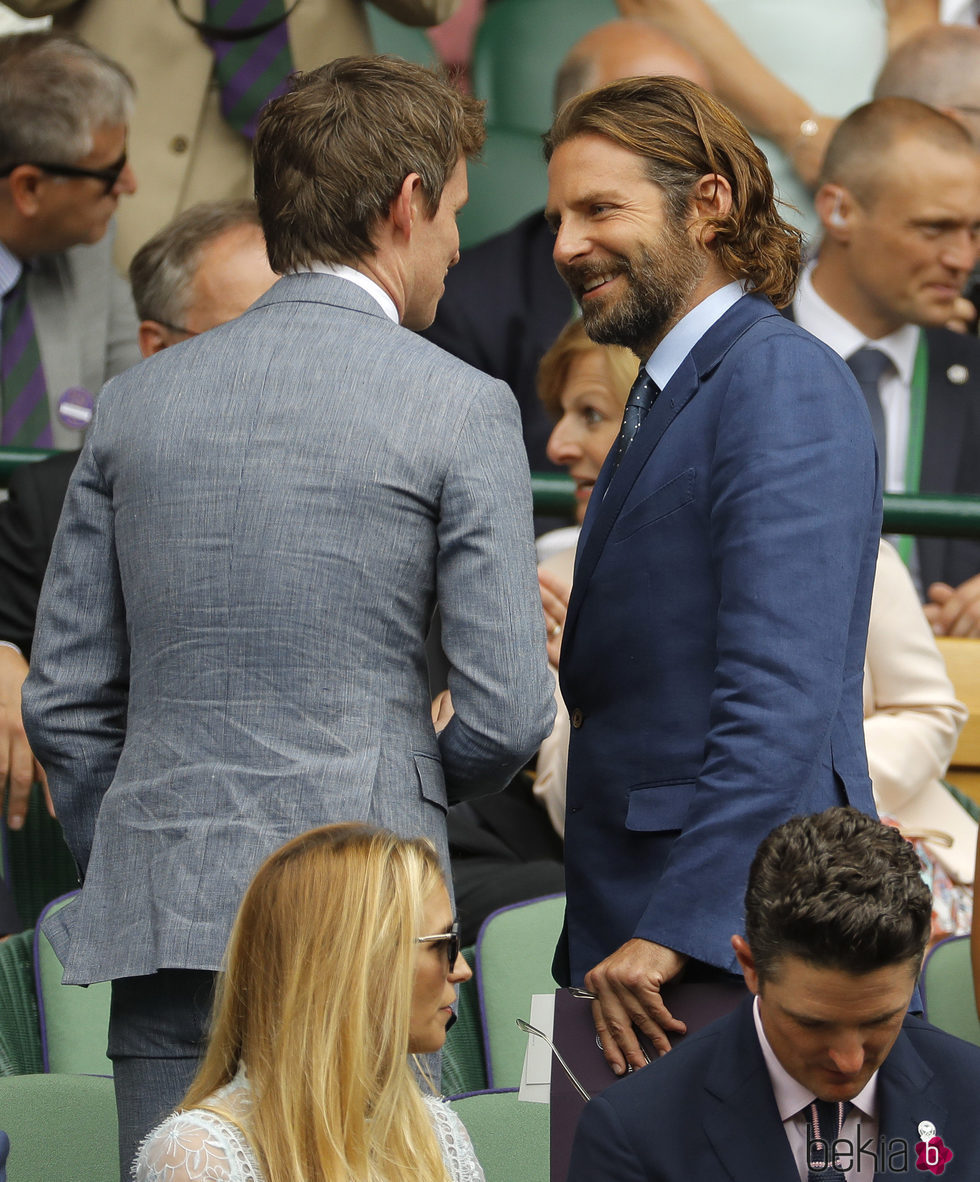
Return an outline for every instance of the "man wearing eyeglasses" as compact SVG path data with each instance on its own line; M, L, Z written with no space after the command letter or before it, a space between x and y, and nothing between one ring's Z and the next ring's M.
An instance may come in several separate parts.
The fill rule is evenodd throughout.
M139 361L135 312L127 286L113 269L111 221L121 196L135 193L136 181L126 157L127 127L133 99L132 82L119 66L68 35L28 33L0 38L0 394L0 446L78 449L92 413L95 395L106 380Z

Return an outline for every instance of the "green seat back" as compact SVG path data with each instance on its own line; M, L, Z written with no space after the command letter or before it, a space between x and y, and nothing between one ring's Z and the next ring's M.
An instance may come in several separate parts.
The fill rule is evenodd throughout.
M34 933L32 929L12 936L0 943L0 1077L41 1072L43 1065L36 996L33 957L33 943Z
M494 0L487 7L486 13L477 33L471 65L472 88L477 97L487 101L487 119L492 125L541 133L547 130L552 121L554 77L571 46L589 30L619 16L614 0Z
M547 196L547 171L543 156L540 135L530 132L490 126L481 158L468 164L469 200L458 216L461 247L471 246L507 229L534 210L544 208Z
M452 1106L466 1127L488 1182L549 1182L549 1123L550 1105L518 1101L516 1090L478 1094L451 1100Z
M970 940L966 935L943 940L931 950L924 963L920 984L923 995L925 1014L929 1022L947 1032L976 1045L980 1046L980 1025L975 1001L970 959Z
M517 1087L520 1082L527 1040L516 1024L516 1018L529 1019L531 994L553 992L555 985L551 972L553 953L563 924L564 896L553 896L503 909L489 916L480 931L477 942L477 974L483 1016L488 1082L494 1088Z
M35 959L37 992L45 1070L52 1072L111 1075L113 1066L106 1056L110 995L109 983L100 983L84 987L61 984L63 968L40 924L35 934ZM77 891L50 904L43 916L54 914L77 896Z
M372 39L376 53L394 55L422 65L438 65L438 55L433 44L423 29L402 24L373 5L368 3L365 8Z
M475 975L460 986L456 1023L448 1033L442 1056L441 1090L444 1095L453 1096L461 1093L478 1091L486 1088L486 1071L484 1061L478 990ZM471 947L461 950L468 963L473 968L475 961L475 950Z
M104 1077L34 1074L0 1079L0 1126L9 1136L11 1144L7 1166L9 1182L118 1182L119 1172L116 1111L112 1080Z
M33 927L45 905L51 900L77 887L78 879L75 865L64 839L60 823L48 814L40 786L36 784L32 787L25 826L19 831L6 831L3 836L3 863L2 874L9 886L18 910L21 922L26 927Z

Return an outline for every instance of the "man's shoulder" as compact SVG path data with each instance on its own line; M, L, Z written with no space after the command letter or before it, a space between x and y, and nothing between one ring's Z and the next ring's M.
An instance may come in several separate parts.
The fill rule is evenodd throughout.
M954 1073L980 1084L980 1047L955 1036L911 1013L904 1018L901 1034L929 1066L940 1069L945 1075Z

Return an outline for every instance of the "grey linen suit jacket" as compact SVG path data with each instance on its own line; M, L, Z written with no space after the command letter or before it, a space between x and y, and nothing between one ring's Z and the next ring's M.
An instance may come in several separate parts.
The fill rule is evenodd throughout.
M42 596L23 710L32 745L45 769L66 837L85 876L82 894L50 931L72 984L144 974L163 967L218 969L240 896L261 859L293 835L327 822L361 819L434 840L447 866L446 802L499 789L533 752L553 721L553 697L534 562L529 479L516 404L509 390L389 320L370 296L345 280L320 274L284 277L240 319L160 354L107 385L69 489ZM456 715L437 739L431 723L423 643L438 600Z
M75 451L81 446L85 424L70 427L58 419L58 401L67 389L81 387L95 397L105 382L141 360L138 344L138 321L128 283L117 274L112 259L114 227L97 244L76 246L60 253L38 256L28 277L28 294L47 386L55 448Z

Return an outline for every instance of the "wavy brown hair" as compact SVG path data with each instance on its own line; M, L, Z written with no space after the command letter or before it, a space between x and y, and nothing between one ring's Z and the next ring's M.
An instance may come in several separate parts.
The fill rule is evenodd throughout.
M737 118L720 102L694 83L675 77L625 79L582 95L563 106L544 142L548 161L559 145L577 135L599 134L646 160L648 178L663 190L671 214L680 224L690 218L694 186L703 176L714 174L727 180L733 192L730 213L705 220L715 233L711 248L725 271L771 299L778 308L789 303L793 297L802 254L802 233L781 218L767 161Z

